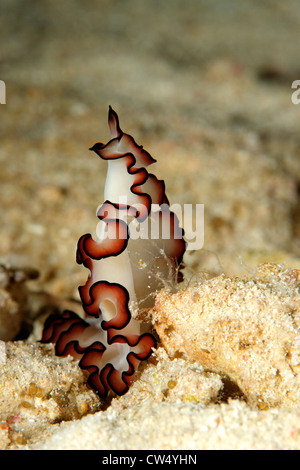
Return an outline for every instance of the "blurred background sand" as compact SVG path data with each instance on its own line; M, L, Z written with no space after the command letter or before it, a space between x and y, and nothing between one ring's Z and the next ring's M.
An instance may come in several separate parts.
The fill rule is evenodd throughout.
M1 43L0 78L6 82L6 104L1 106L0 184L1 209L0 258L18 266L33 266L41 272L39 285L57 295L77 295L77 285L85 279L86 272L75 264L76 243L81 234L94 231L96 224L95 209L102 202L106 167L88 148L96 142L108 140L107 113L109 103L118 112L123 130L133 135L157 160L153 172L166 180L167 193L171 203L203 203L205 207L205 250L187 254L186 263L192 272L207 271L249 273L260 261L273 261L299 266L300 199L299 117L300 107L291 103L292 81L300 78L299 51L298 43L300 16L299 1L238 1L226 0L194 1L94 0L86 2L67 0L63 2L3 0L0 7Z

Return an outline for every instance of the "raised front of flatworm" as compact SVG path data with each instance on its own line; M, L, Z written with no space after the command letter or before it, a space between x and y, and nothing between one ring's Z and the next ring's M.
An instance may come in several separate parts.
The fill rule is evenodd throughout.
M51 315L45 323L41 342L55 342L55 353L60 356L71 355L79 360L79 366L88 373L88 383L100 396L105 397L110 390L119 395L126 393L133 380L140 361L147 359L156 345L156 341L146 325L132 318L132 312L140 308L147 308L153 306L153 294L162 286L164 281L179 279L181 264L186 245L183 236L183 232L174 213L170 211L168 200L166 196L164 182L148 172L145 168L156 161L130 136L121 131L117 114L109 107L109 126L112 139L106 144L97 143L90 149L96 152L103 160L107 160L108 166L104 195L104 202L97 210L98 223L95 240L89 233L84 235L78 240L77 255L77 262L90 270L86 285L78 287L85 315L83 319L72 311L66 311L61 315ZM167 236L162 235L162 228L166 229Z

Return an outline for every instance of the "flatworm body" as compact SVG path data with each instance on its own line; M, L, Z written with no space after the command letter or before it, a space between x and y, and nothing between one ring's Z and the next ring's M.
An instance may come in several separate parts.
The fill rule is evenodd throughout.
M79 360L79 366L88 373L88 384L103 398L111 390L119 395L126 393L133 380L140 361L147 359L156 345L155 337L148 331L149 327L132 318L132 313L140 308L147 308L153 306L153 294L161 287L164 279L175 281L180 278L180 267L186 246L177 217L170 209L163 182L147 171L147 167L155 162L151 155L135 142L131 136L122 132L117 115L110 106L108 121L112 139L106 144L97 143L91 149L102 159L107 161L108 167L104 195L105 202L97 209L98 223L95 240L90 233L84 235L78 240L77 255L77 262L84 265L90 272L86 284L78 287L85 315L83 319L72 311L66 311L61 315L52 315L46 320L41 341L45 343L51 342L55 343L55 353L60 356L71 355Z

